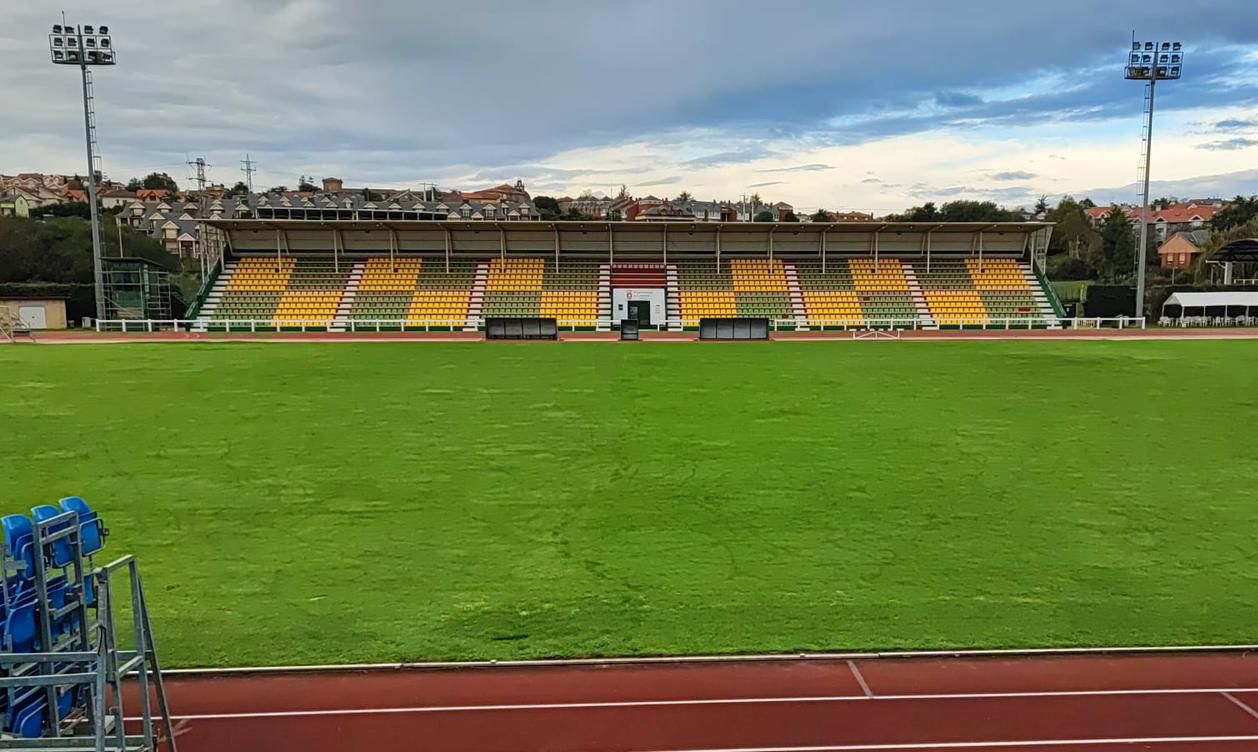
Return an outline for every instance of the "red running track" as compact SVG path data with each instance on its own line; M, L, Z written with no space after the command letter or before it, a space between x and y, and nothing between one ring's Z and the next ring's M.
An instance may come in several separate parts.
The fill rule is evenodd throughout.
M440 752L865 752L900 750L966 752L1112 752L1138 750L1161 752L1258 752L1258 654L1151 656L819 660L451 669L384 669L363 671L182 676L167 681L181 752L382 752L420 750Z

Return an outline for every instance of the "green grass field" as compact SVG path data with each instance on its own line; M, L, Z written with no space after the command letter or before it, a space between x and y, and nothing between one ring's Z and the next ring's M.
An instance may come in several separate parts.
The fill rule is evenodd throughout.
M0 494L6 514L74 492L97 504L114 533L108 553L140 556L165 662L179 666L838 649L1258 642L1258 342L997 342L725 345L297 344L0 347L0 424L7 449Z

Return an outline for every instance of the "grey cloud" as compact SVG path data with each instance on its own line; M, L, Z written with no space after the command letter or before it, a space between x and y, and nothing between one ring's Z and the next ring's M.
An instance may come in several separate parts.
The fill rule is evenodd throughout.
M992 174L992 179L999 181L1006 181L1029 180L1035 178L1036 174L1025 171L1005 171Z
M1229 139L1200 144L1197 148L1206 150L1217 151L1228 151L1244 149L1258 144L1258 139L1242 137L1238 137Z
M819 132L832 143L851 143L943 126L1008 125L1128 114L1133 89L1110 74L1122 40L1113 27L1113 17L1141 28L1170 28L1216 53L1195 53L1193 86L1168 87L1167 109L1258 100L1258 87L1246 84L1235 50L1258 41L1258 5L1250 0L1202 0L1187 14L1182 5L1113 0L1100 15L1087 0L1062 0L1055 8L1070 24L1044 24L1041 8L995 0L970 0L964 13L940 14L932 0L899 0L855 6L824 0L784 0L784 15L810 21L793 27L790 37L765 35L764 3L748 0L696 3L703 25L659 23L678 12L670 0L586 4L577 14L565 0L534 0L523 13L518 0L483 0L473 12L421 11L405 0L377 0L349 5L335 0L199 0L195 17L125 2L108 7L121 64L96 76L100 137L107 172L126 177L148 168L183 174L185 154L207 154L214 180L233 181L246 150L263 165L259 183L292 182L299 172L328 171L359 185L493 173L502 165L542 165L556 153L575 148L650 141L678 132L685 147L705 142L697 133L737 133L752 140L725 159L748 161L756 140ZM9 170L76 170L81 138L74 73L47 64L44 31L57 16L44 2L9 0L0 34L7 65L0 67L0 91L23 106L6 108L0 161ZM995 102L970 93L1018 85L1047 70L1090 82L1084 89ZM62 0L71 17L100 12L97 0ZM542 170L534 180L585 182L593 176ZM829 128L830 117L868 115L869 121L853 128ZM903 115L930 101L947 109L931 118ZM894 42L867 30L885 27L894 18ZM632 77L618 73L618 61L632 61ZM940 39L948 41L946 65L940 65ZM1027 39L1035 39L1035 55L1026 55Z
M861 180L861 183L870 184L875 184L883 182L878 178L866 178Z
M759 171L765 173L787 173L824 171L828 170L835 169L833 166L819 163L812 163L797 166L781 168L764 169Z
M760 188L773 186L785 184L785 181L770 181L766 182L754 183L747 186L749 188Z
M691 159L681 163L687 166L698 167L716 166L726 164L749 162L775 155L773 151L761 146L755 146L742 149L720 152Z
M658 186L674 185L680 183L684 180L683 176L669 176L663 178L635 184L634 188L648 188Z
M1214 127L1220 130L1238 130L1258 127L1258 120L1246 119L1225 119L1214 122Z
M983 101L981 97L960 92L941 92L936 94L934 98L936 103L941 106L948 107L974 106L982 103Z

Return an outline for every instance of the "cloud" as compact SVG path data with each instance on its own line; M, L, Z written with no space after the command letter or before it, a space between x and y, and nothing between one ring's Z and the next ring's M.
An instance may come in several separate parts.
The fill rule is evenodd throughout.
M1069 24L1044 24L1041 7L995 0L969 0L965 13L939 14L937 0L901 0L852 6L827 0L786 0L788 16L809 19L786 37L766 36L762 1L695 0L704 25L659 24L677 12L672 0L588 4L575 14L566 0L534 0L522 14L518 0L484 0L473 13L422 14L404 0L372 0L347 13L339 0L199 0L195 35L189 37L187 14L154 12L142 4L115 4L109 9L122 64L95 77L99 132L106 173L121 179L155 170L185 176L187 154L207 156L213 181L234 182L246 151L261 165L258 184L293 184L298 174L339 175L350 185L475 187L522 178L531 186L563 194L627 183L651 186L685 183L697 196L729 197L759 178L780 174L776 192L799 205L909 201L905 186L917 180L957 189L975 181L973 170L1030 174L1053 190L1126 181L1129 159L1107 176L1096 172L1128 139L1139 116L1140 87L1114 74L1124 43L1112 19L1140 28L1174 28L1193 48L1186 80L1159 93L1159 144L1184 136L1177 119L1217 124L1216 137L1248 136L1258 95L1252 52L1258 40L1258 4L1250 0L1202 0L1190 14L1179 4L1113 0L1098 14L1089 0L1062 0L1054 7ZM74 73L46 63L47 4L29 0L5 3L0 33L0 91L23 106L6 108L0 159L5 171L81 172L81 116ZM1226 151L1197 147L1191 138L1173 162L1159 145L1158 174L1218 173ZM608 72L622 60L634 61L633 83L621 85ZM72 17L95 12L98 0L62 0ZM887 183L857 183L869 168ZM954 157L943 149L961 143L969 150Z
M868 184L875 184L883 182L879 178L873 177L868 178L861 179L861 183Z
M991 179L999 181L1013 181L1034 179L1037 176L1033 173L1025 171L1003 171L992 174Z
M812 164L807 164L790 167L765 169L759 170L759 172L770 173L816 172L835 169L832 165L814 163Z
M634 188L647 188L661 186L674 185L680 183L684 180L683 176L674 175L635 184Z
M771 181L767 182L754 183L747 186L749 188L760 188L767 187L784 184L784 181Z
M683 164L692 167L700 167L751 162L773 156L774 152L762 146L754 146L736 150L719 152L687 160Z
M974 95L958 92L941 92L936 94L934 98L935 103L943 107L965 107L978 105L983 103L982 98Z
M1214 151L1231 151L1244 149L1258 144L1258 139L1242 137L1237 137L1229 139L1200 144L1197 148Z

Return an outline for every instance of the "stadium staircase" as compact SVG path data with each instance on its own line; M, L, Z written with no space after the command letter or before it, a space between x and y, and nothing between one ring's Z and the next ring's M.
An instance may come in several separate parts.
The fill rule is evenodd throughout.
M938 325L931 316L914 269L911 264L905 266L905 277L914 298L916 309L916 317L922 329L938 329Z
M463 330L469 332L474 332L478 330L484 311L485 293L489 277L490 266L488 261L481 261L477 263L473 285L470 293L467 316Z
M678 271L676 264L668 264L665 269L666 275L666 319L669 323L669 331L680 331L684 329L681 317L681 300Z
M215 280L199 310L192 330L198 332L205 332L210 321L216 317L216 313L222 302L239 262L232 260L224 263L223 268Z
M344 293L341 298L338 306L334 323L329 327L329 331L336 331L341 332L345 331L345 321L349 320L356 300L359 287L365 275L367 262L354 262Z
M611 319L613 314L612 287L611 281L612 275L611 264L599 264L598 273L599 288L598 321L597 331L609 331Z
M783 269L790 297L791 308L796 324L797 331L807 330L807 316L802 291L799 284L798 273L794 262L783 261Z

